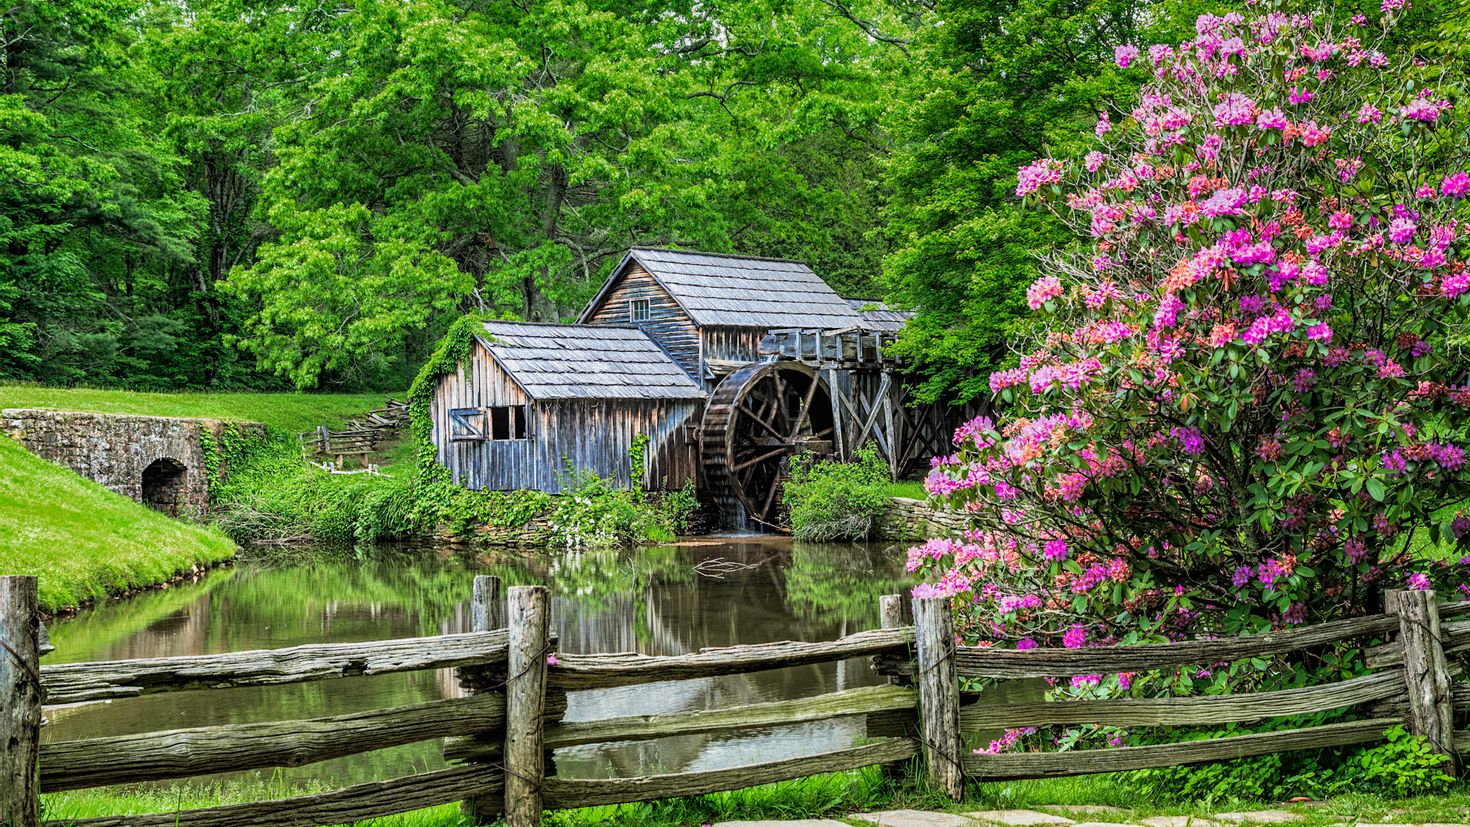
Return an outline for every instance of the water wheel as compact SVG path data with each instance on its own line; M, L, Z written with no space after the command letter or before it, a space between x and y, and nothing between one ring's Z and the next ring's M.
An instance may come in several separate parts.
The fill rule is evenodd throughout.
M834 424L828 388L812 368L798 362L770 362L745 365L723 379L712 394L703 417L701 455L706 484L720 500L722 519L732 527L785 528L786 522L780 488L789 476L791 457L801 453L828 455L833 451Z

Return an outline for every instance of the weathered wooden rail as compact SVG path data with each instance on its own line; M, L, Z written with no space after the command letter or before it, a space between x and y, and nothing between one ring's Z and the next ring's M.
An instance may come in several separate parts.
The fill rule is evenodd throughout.
M496 578L477 577L472 601L473 633L401 640L319 645L214 655L39 666L47 647L36 609L34 577L0 578L0 824L35 827L40 793L312 763L427 740L441 741L450 768L299 797L168 813L83 819L82 827L309 825L344 823L458 801L482 823L503 816L512 827L539 824L543 810L623 803L713 792L880 764L891 774L909 769L917 756L930 783L959 798L967 781L1076 775L1225 760L1274 752L1372 743L1397 724L1428 738L1453 766L1455 750L1470 740L1454 730L1454 712L1470 712L1470 688L1453 686L1447 654L1470 650L1470 619L1470 602L1438 606L1430 592L1390 592L1388 613L1265 634L1152 645L1018 651L956 645L949 602L942 599L913 600L913 621L896 595L881 601L882 628L826 642L785 642L711 649L678 656L556 654L545 588L513 587L503 604ZM467 697L306 720L233 724L40 744L41 705L123 699L160 692L275 685L444 667L456 669ZM993 705L961 692L963 679L1007 680L1203 666L1247 658L1273 657L1362 638L1370 674L1324 685L1240 695ZM867 743L829 752L720 770L610 779L564 778L555 773L549 751L567 746L757 729L840 718L864 720ZM561 722L566 692L738 674L868 656L889 683L806 698L676 714ZM999 728L1087 724L1139 727L1215 726L1329 712L1344 709L1344 719L1316 726L1113 749L991 754L973 752L973 742Z
M313 431L301 433L297 436L306 453L336 458L336 468L345 467L345 457L350 456L360 456L377 452L389 441L396 438L401 430L408 422L408 403L389 398L383 407L370 411L351 421L340 430L332 430L322 425Z

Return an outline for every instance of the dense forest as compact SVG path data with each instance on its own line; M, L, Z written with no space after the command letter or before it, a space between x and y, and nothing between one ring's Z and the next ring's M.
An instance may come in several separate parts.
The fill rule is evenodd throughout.
M1196 13L1230 8L1228 2L1126 0L376 0L9 0L0 24L0 379L140 388L273 388L402 389L439 334L463 312L536 320L573 317L629 244L668 245L804 259L845 295L871 296L919 312L899 346L926 379L926 395L965 398L986 392L983 376L1001 361L1039 251L1068 238L1047 216L1020 210L1013 196L1017 166L1090 135L1099 114L1145 79L1145 64L1122 70L1112 61L1117 44L1186 38ZM1464 64L1464 16L1447 0L1421 3L1402 35Z

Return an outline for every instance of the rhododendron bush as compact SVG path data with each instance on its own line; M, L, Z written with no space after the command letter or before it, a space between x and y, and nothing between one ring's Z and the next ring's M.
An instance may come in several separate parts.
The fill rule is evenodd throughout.
M1051 209L1078 230L1078 248L1048 256L1027 301L1044 319L1014 368L990 376L1000 416L973 420L955 433L956 454L936 459L927 489L973 515L973 529L960 538L934 540L910 552L910 568L926 575L915 594L954 596L968 643L1013 647L1082 646L1252 632L1380 609L1383 588L1460 588L1469 569L1453 548L1470 540L1464 446L1470 443L1470 365L1464 350L1470 287L1465 128L1447 89L1410 80L1428 76L1428 67L1406 67L1379 47L1401 3L1387 2L1382 20L1343 23L1266 11L1199 18L1196 38L1176 46L1119 47L1118 64L1153 74L1134 107L1099 118L1097 148L1082 158L1044 159L1020 170L1016 192L1030 208ZM1074 678L1076 688L1129 689L1132 675ZM1206 667L1172 676L1170 681L1222 680Z

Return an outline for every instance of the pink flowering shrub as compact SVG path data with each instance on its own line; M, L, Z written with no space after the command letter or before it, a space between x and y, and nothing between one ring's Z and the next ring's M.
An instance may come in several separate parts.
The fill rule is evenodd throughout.
M1016 195L1075 226L1079 245L1050 256L1027 301L1043 320L1015 367L990 376L1002 416L974 420L955 432L955 454L936 459L926 487L973 517L969 532L911 549L908 566L925 579L914 594L954 597L968 644L1075 647L1245 633L1377 610L1383 588L1461 588L1466 564L1430 562L1470 537L1464 448L1470 441L1470 362L1463 351L1469 304L1464 123L1445 92L1407 84L1377 41L1387 27L1338 27L1309 17L1265 12L1201 17L1191 42L1118 50L1118 64L1153 74L1131 111L1102 119L1086 159L1043 159L1021 171ZM1078 691L1131 692L1153 678L1107 675L1073 683ZM1231 681L1215 664L1168 677L1172 687Z

